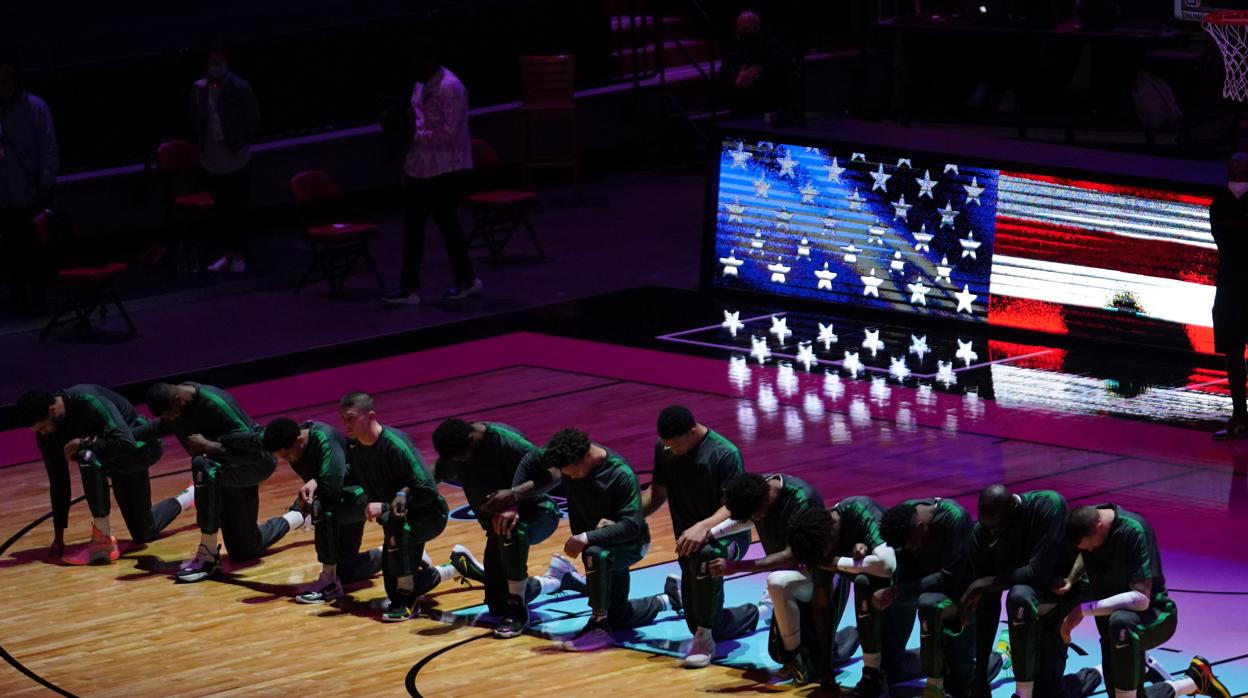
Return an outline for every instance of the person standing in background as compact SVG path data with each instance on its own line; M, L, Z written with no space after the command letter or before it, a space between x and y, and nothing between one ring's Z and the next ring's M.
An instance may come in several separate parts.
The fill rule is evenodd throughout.
M205 55L205 76L192 84L190 114L195 137L200 149L200 162L205 175L205 187L212 195L218 223L216 234L222 255L207 268L215 272L227 271L241 273L246 271L246 251L249 228L247 220L251 183L252 155L249 146L259 127L259 107L250 84L229 70L225 48L217 43L208 48Z
M0 255L3 259L14 308L23 314L38 314L46 310L46 290L44 276L47 270L46 252L40 240L34 221L40 210L49 207L59 165L58 145L50 109L42 99L26 91L19 80L18 60L15 55L0 49Z
M464 299L480 291L484 284L475 275L468 253L467 241L458 218L458 206L465 189L467 175L472 167L471 147L468 126L468 94L461 81L435 59L429 46L425 43L412 59L412 70L415 81L411 98L412 134L404 165L404 199L405 211L403 256L400 287L382 298L384 302L397 305L414 305L419 303L420 274L424 250L426 221L431 215L445 241L452 268L453 285L443 296L444 301Z
M1213 438L1219 440L1248 438L1248 405L1246 381L1248 377L1244 356L1248 338L1248 284L1243 277L1248 256L1248 153L1234 153L1228 161L1227 189L1214 198L1209 209L1211 233L1218 247L1219 259L1215 298L1212 311L1215 350L1225 356L1227 376L1232 403L1232 416L1226 425L1214 433Z

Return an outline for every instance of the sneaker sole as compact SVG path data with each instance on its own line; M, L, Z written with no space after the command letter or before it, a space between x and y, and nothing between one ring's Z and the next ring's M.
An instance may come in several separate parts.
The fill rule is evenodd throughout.
M211 573L202 573L194 575L176 575L175 578L176 582L186 584L204 581L215 575L215 571Z
M685 658L682 662L682 667L689 669L699 669L708 667L711 663L710 658L692 660L689 658Z
M495 638L502 639L509 639L521 636L525 633L522 631L500 631L496 629L493 634Z
M1193 664L1199 666L1201 673L1208 679L1208 695L1218 698L1230 698L1230 692L1214 674L1210 663L1204 657L1198 657L1193 660Z

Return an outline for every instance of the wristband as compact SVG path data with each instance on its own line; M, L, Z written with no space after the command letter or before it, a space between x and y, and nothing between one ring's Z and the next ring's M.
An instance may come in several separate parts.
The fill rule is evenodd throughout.
M395 496L397 497L401 496L402 497L407 498L408 494L404 491L398 491Z

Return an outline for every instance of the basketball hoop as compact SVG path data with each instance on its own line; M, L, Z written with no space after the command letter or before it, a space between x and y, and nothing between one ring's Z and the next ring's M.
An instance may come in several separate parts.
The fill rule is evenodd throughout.
M1212 36L1222 55L1225 69L1223 97L1241 102L1248 101L1248 11L1218 11L1206 15L1202 21L1203 28Z

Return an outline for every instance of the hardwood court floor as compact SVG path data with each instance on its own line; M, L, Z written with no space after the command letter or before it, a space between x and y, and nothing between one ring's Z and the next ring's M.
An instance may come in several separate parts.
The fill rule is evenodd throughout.
M912 496L954 496L972 508L975 491L1000 480L1025 490L1053 486L1077 504L1112 500L1149 516L1159 530L1168 574L1181 614L1172 665L1199 651L1215 661L1244 664L1248 642L1248 550L1241 540L1248 494L1244 454L1191 446L1182 430L1140 423L1009 410L867 381L846 383L835 396L821 375L790 380L769 367L730 377L728 362L521 334L238 389L235 394L260 422L280 415L337 422L335 401L347 384L375 390L382 421L406 429L429 459L431 432L443 417L454 415L506 422L540 442L562 426L579 425L626 457L648 483L656 414L666 405L679 401L742 447L749 470L787 472L814 482L829 502L854 493L875 496L887 505ZM70 568L46 563L41 555L52 534L46 519L15 539L0 560L0 583L6 591L0 644L20 665L71 694L85 696L229 695L404 695L409 681L426 696L592 695L619 692L644 696L755 692L761 675L721 666L685 672L672 657L622 648L584 656L561 653L550 639L532 636L497 642L482 628L422 618L401 624L382 624L368 611L367 601L382 596L379 578L353 591L343 609L294 605L290 597L318 572L310 533L291 533L263 560L206 583L176 586L167 576L196 542L193 518L186 514L171 526L172 533L108 567ZM43 465L29 462L0 471L7 495L0 507L0 537L9 538L48 512ZM187 484L188 459L171 443L165 459L153 469L154 497L171 496ZM454 520L428 550L440 562L457 541L482 554L483 535L475 522ZM262 488L262 515L279 514L293 497L298 481L284 464ZM431 595L434 616L481 603L481 589L446 582ZM663 509L650 518L653 546L642 566L674 560L669 514ZM48 695L50 690L9 667L0 669L0 696ZM568 534L562 529L532 552L531 567L537 572ZM84 503L72 508L70 535L81 539L89 523ZM453 509L465 503L458 489L442 487ZM370 525L365 545L380 544L378 529ZM124 524L114 515L114 530L124 537Z

